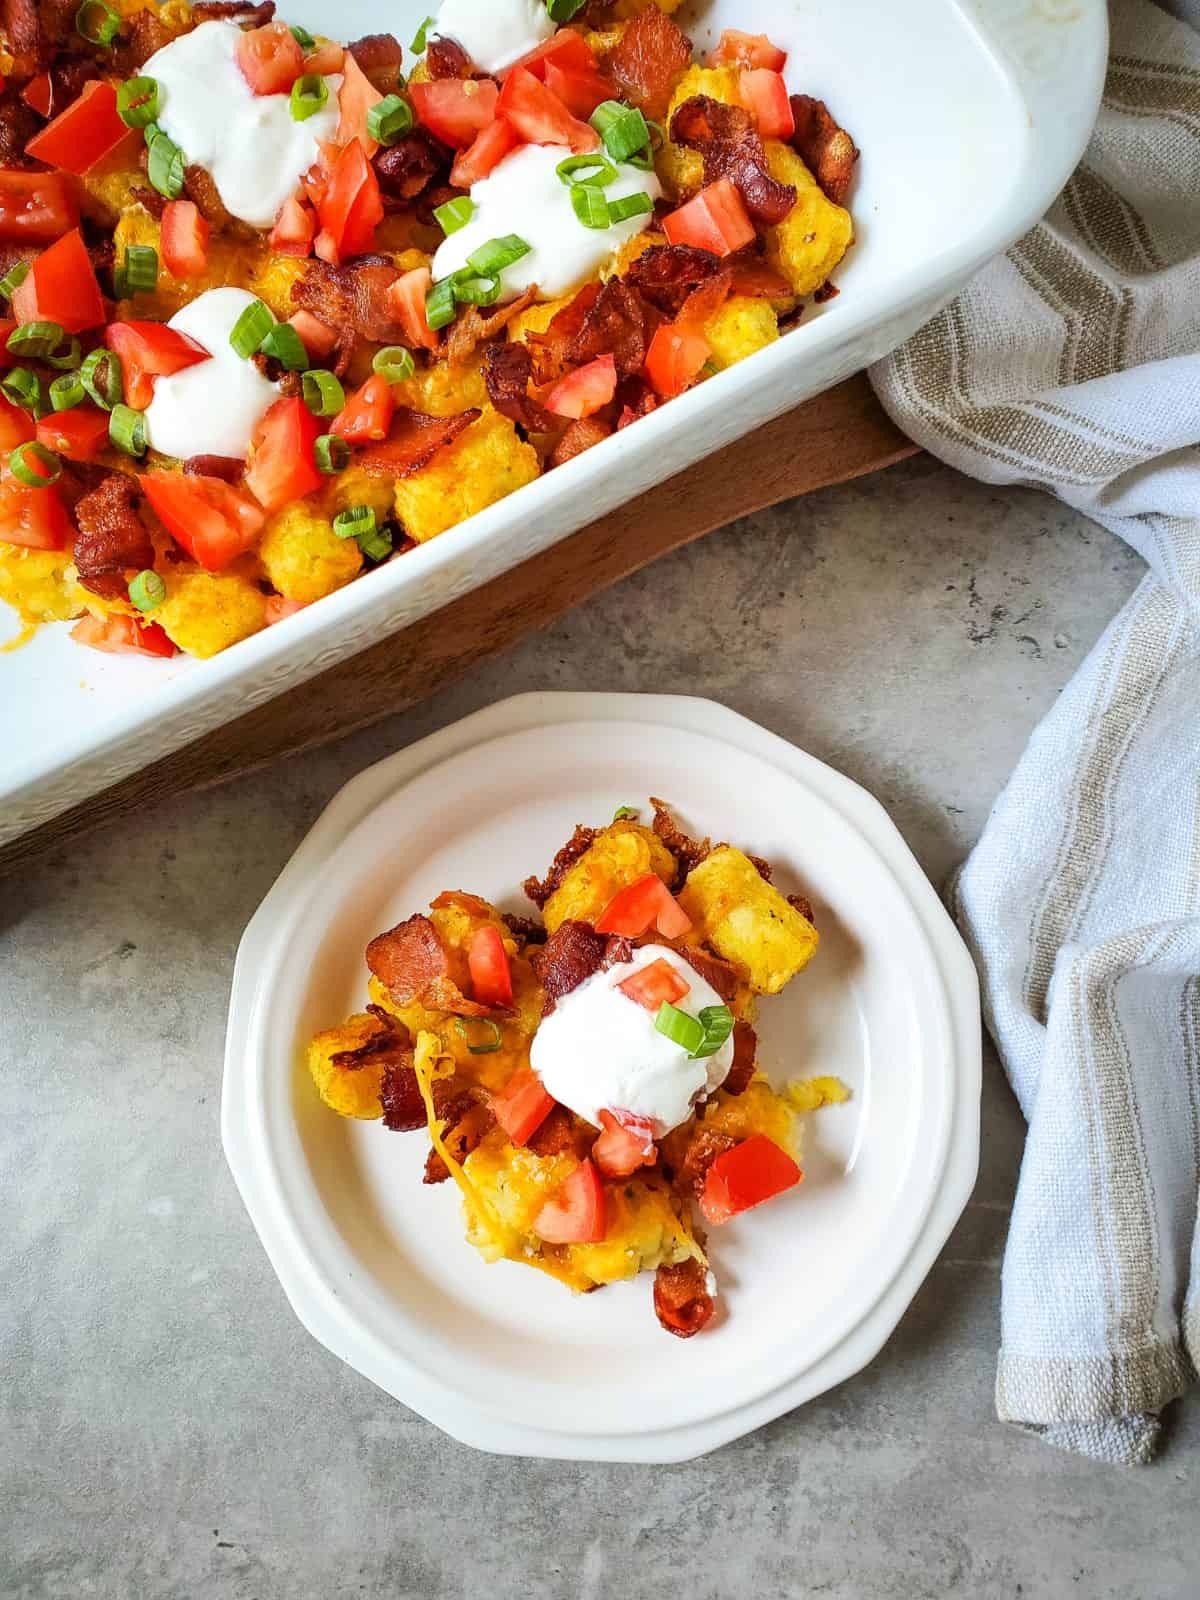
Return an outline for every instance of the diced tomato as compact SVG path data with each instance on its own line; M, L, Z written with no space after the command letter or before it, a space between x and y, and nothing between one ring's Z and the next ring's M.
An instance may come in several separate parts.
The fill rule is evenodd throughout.
M561 1185L556 1197L544 1205L534 1220L533 1231L547 1243L597 1243L603 1241L606 1231L606 1199L598 1171L590 1159L585 1159Z
M492 1097L491 1106L497 1121L514 1145L523 1145L541 1124L556 1104L531 1068L522 1066L515 1071L503 1091Z
M395 409L395 405L389 384L381 374L375 373L350 398L332 422L330 430L352 444L358 444L381 440L387 436Z
M384 215L377 177L358 138L351 140L338 157L318 209L318 215L322 231L327 234L337 262L370 250L376 226Z
M700 1201L700 1210L710 1225L718 1225L798 1184L804 1178L801 1169L787 1153L763 1134L754 1134L716 1158L708 1169Z
M531 143L568 145L574 151L580 152L598 149L600 140L594 129L571 114L563 102L527 69L517 66L508 75L496 106L496 115L509 123L523 140Z
M492 122L497 114L499 91L491 79L442 79L428 82L410 83L408 92L418 119L439 140L457 149L469 147L480 132Z
M645 371L656 392L664 398L674 397L686 390L696 379L711 355L711 347L701 334L667 323L656 330L647 353Z
M387 307L404 329L404 341L409 348L437 349L439 343L439 333L429 327L426 311L426 299L433 281L430 268L414 268L406 273L388 288L386 297Z
M68 177L60 172L23 172L0 169L0 240L25 245L49 244L61 237L78 223L78 207L74 190Z
M44 72L38 74L28 82L22 90L20 98L32 109L43 118L49 117L52 101L52 84L48 73Z
M633 1001L656 1013L664 1002L673 1004L684 997L690 990L690 985L666 958L657 958L628 976L616 986Z
M679 938L691 928L691 920L663 882L655 873L650 873L619 891L608 903L594 925L597 932L618 934L628 937L640 937L653 924L665 938Z
M288 319L299 335L311 361L318 364L330 355L337 346L339 337L336 331L306 310L299 310Z
M564 28L551 35L510 67L501 71L500 76L503 81L517 66L523 68L544 82L547 63L552 62L564 70L589 73L596 70L597 64L595 55L581 34Z
M342 45L332 40L324 40L304 56L303 69L305 74L315 74L325 76L342 72L347 52Z
M733 29L723 30L718 44L710 54L709 61L710 66L737 65L752 68L762 68L778 72L782 71L787 59L787 53L773 44L765 34L752 34Z
M579 71L562 68L553 58L546 58L543 80L547 89L559 99L575 117L584 120L588 119L600 103L613 97L613 86L595 71Z
M600 1171L608 1178L628 1177L643 1167L654 1165L658 1154L654 1141L654 1122L625 1111L600 1110L602 1132L592 1147L592 1157Z
M567 374L552 386L544 401L545 408L559 416L576 419L589 416L611 402L616 391L617 376L614 355L606 354Z
M483 129L466 149L459 152L454 161L450 175L450 184L456 188L467 189L490 173L520 142L519 136L507 121L496 120Z
M236 57L239 68L254 94L265 95L289 92L294 82L305 70L302 48L284 23L271 22L241 33L237 40Z
M265 605L265 619L267 627L275 625L305 609L305 603L289 599L279 595L272 595L267 598Z
M37 424L37 439L48 448L60 455L77 462L92 462L109 441L109 417L107 413L91 406L81 406L42 417Z
M340 153L336 145L328 141L318 141L318 157L300 178L300 186L305 197L314 208L319 208L328 186L333 169Z
M0 541L24 547L45 550L62 550L70 543L74 529L55 487L36 488L19 482L5 469L0 475Z
M25 442L32 440L35 436L35 423L29 414L0 394L0 451L6 452Z
M11 306L18 323L40 320L56 322L68 333L77 333L103 323L105 319L104 304L91 262L78 229L74 229L48 248L32 263L29 273L12 295Z
M789 140L795 130L795 117L790 103L787 86L779 72L763 68L742 70L739 80L739 95L742 105L752 116L762 139Z
M160 226L162 255L165 266L174 277L184 279L202 276L206 269L210 226L195 204L188 200L169 201L164 208ZM276 248L272 235L272 248Z
M291 196L284 202L268 240L269 249L277 254L305 257L312 253L313 242L317 231L316 217L310 208L296 196Z
M723 177L704 188L690 201L663 219L663 231L671 243L692 245L722 257L754 241L755 231L738 191L729 178Z
M135 409L145 410L153 396L154 377L170 375L211 358L210 353L194 339L162 323L146 321L113 322L105 331L105 344L120 357L126 402Z
M491 924L476 930L469 947L468 962L475 1000L483 1004L496 1007L509 1007L513 1000L513 986L508 956L498 929Z
M246 474L247 486L268 513L313 491L324 481L315 461L314 450L315 439L324 431L324 423L312 414L299 396L277 400L268 410L255 433Z
M25 153L50 166L79 175L87 173L107 158L114 157L123 147L132 152L141 142L140 131L128 128L117 113L116 89L108 81L96 80L85 85L79 97L28 141Z
M160 625L153 623L143 623L125 614L115 614L102 618L88 614L71 631L71 639L107 653L137 655L169 659L177 653L177 648Z
M356 137L360 141L369 160L379 148L379 143L370 137L367 130L367 114L371 108L382 100L383 96L369 81L351 52L346 52L342 69L343 81L338 96L339 120L335 136L337 144L344 145Z
M210 571L221 570L253 544L265 520L260 508L222 479L211 476L164 472L143 473L140 483L164 527L198 564Z

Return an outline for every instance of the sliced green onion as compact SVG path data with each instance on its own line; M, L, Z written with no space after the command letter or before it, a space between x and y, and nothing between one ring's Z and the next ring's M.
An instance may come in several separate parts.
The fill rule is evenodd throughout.
M123 393L123 383L120 359L116 354L106 349L98 349L91 352L85 359L81 367L79 376L86 391L103 409L109 410L121 401Z
M447 237L466 225L473 217L476 208L469 196L463 195L454 198L435 208L433 214Z
M81 355L81 344L77 335L71 335L66 344L57 351L44 357L48 365L60 370L75 369L79 363Z
M491 1033L484 1042L472 1043L472 1035L463 1019L456 1016L454 1022L456 1030L466 1042L470 1054L486 1054L498 1051L502 1046L502 1034L498 1025L494 1020L479 1018L471 1019L474 1027L490 1029Z
M118 402L113 408L110 416L109 431L110 442L125 453L135 457L143 456L147 450L146 427L144 414Z
M590 184L576 184L571 187L570 192L572 206L577 217L584 226L593 229L603 229L609 225L609 205L601 190Z
M185 161L182 151L164 132L158 130L151 139L147 128L148 150L148 177L153 187L167 199L177 199L183 190Z
M30 368L16 367L6 372L0 380L0 392L13 403L37 415L41 407L41 393L39 377Z
M412 130L413 114L408 102L398 95L389 94L368 109L366 121L368 135L382 145L389 146Z
M613 200L608 202L610 223L618 223L652 211L653 203L649 195L642 190L633 194Z
M654 170L654 153L663 146L665 136L659 124L647 119L646 124L649 131L649 141L644 147L626 158L628 164L643 170Z
M158 81L150 76L139 76L127 80L117 88L117 109L120 117L130 128L145 128L156 121L159 112L160 88Z
M577 183L584 183L599 187L605 187L615 181L618 175L616 167L607 157L596 152L588 152L571 156L560 162L556 168L557 175L564 184L571 186Z
M699 1013L699 1020L704 1036L701 1046L692 1052L693 1057L702 1058L715 1054L729 1038L734 1026L734 1017L729 1007L724 1004L702 1007Z
M260 352L279 361L286 370L304 372L309 366L308 354L302 340L294 327L288 322L277 322L267 333L259 345Z
M138 573L128 586L129 600L142 612L149 612L157 608L165 600L167 591L163 578L155 571L148 569Z
M405 382L414 377L415 365L411 352L403 346L388 346L377 351L372 362L373 370L382 375L390 385Z
M375 510L371 507L359 505L347 508L336 515L333 520L333 530L336 536L344 539L370 536L376 529Z
M0 298L11 299L13 293L25 279L30 269L30 263L26 261L16 261L0 281Z
M259 351L263 340L275 325L275 317L261 300L255 299L242 311L229 334L229 343L237 355L246 360Z
M393 544L391 533L387 528L375 528L366 533L357 535L357 541L362 552L367 558L377 562L385 560L392 552Z
M591 125L600 136L605 148L614 161L624 161L650 144L650 130L641 111L615 100L607 100L596 107L589 120Z
M333 372L325 369L310 369L302 375L302 396L305 404L314 415L324 417L334 416L345 407L345 395L343 386Z
M127 294L154 290L158 275L158 255L155 247L143 245L128 245L125 250L121 268L122 285Z
M494 277L506 268L530 253L531 246L518 235L513 234L492 239L480 246L467 257L467 264L474 273L482 277Z
M617 808L613 816L613 822L624 820L636 820L639 815L638 809L627 805L624 805Z
M586 0L546 0L546 8L551 19L558 23L570 22L586 3Z
M656 1030L684 1048L690 1057L695 1055L705 1038L705 1031L701 1023L689 1014L680 1010L668 1002L662 1002L655 1019Z
M426 319L430 328L436 331L453 321L455 314L455 283L451 276L433 284L426 297Z
M314 48L316 41L313 35L300 25L289 25L289 30L300 46L303 52L308 53Z
M78 371L65 373L53 380L49 386L49 398L52 409L56 412L72 409L83 402L86 393Z
M121 18L102 0L83 0L75 15L75 30L88 42L107 48L119 33Z
M294 121L301 122L308 119L322 109L328 101L329 91L326 79L319 74L304 74L293 82L289 97L289 109L291 117Z
M435 20L434 16L427 16L421 24L411 43L412 52L419 55L425 51L426 47L428 31L434 24Z
M498 276L485 277L477 275L464 274L455 276L452 283L454 297L457 302L478 305L492 305L498 301L502 291L502 285Z
M314 454L317 467L325 475L336 475L345 469L350 460L350 449L345 439L338 435L326 434L317 437L314 443Z
M8 459L8 468L19 481L33 488L44 488L53 485L61 475L62 467L59 457L39 442L32 441L21 444L12 450ZM33 462L40 464L34 467Z
M63 328L58 323L50 321L34 321L16 327L7 339L7 348L12 354L37 360L47 357L60 346L65 336Z

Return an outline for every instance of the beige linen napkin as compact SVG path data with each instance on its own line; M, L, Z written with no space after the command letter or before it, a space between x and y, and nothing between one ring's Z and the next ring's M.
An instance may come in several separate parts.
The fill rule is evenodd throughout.
M1030 1127L1003 1268L997 1407L1001 1417L1042 1431L1052 1442L1116 1463L1150 1459L1163 1406L1195 1380L1200 1356L1200 625L1200 31L1200 2L1179 0L1172 15L1145 0L1113 0L1111 53L1102 114L1083 162L1043 222L981 273L956 301L870 374L884 406L913 439L959 469L987 482L1043 486L1137 548L1150 570L1034 736L953 889L954 910L981 970L987 1021Z

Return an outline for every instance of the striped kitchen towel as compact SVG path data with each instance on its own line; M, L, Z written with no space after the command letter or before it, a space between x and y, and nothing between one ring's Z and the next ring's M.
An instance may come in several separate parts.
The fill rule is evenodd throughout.
M1002 1337L996 1393L1000 1417L1036 1429L1052 1442L1114 1463L1146 1462L1154 1452L1162 1408L1195 1381L1200 1360L1200 340L1200 2L1177 0L1173 15L1146 0L1112 0L1112 51L1102 113L1083 162L1044 221L976 278L962 296L870 374L880 398L897 423L929 451L982 481L1042 486L1131 543L1150 570L1035 734L953 888L954 911L981 970L987 1021L1029 1126L1002 1276Z

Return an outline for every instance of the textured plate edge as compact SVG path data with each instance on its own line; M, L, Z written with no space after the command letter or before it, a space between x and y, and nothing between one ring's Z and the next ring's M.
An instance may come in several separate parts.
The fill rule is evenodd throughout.
M221 1128L224 1153L244 1204L292 1309L308 1332L334 1354L347 1361L320 1315L300 1301L295 1260L285 1261L262 1229L271 1203L256 1190L248 1135L233 1117L242 1065L234 1059L257 1001L257 984L247 975L280 903L327 859L341 841L389 792L436 764L481 742L556 723L620 721L659 722L720 738L801 778L854 824L893 871L924 931L944 986L951 1030L953 1087L943 1180L918 1239L879 1298L843 1342L807 1369L755 1401L697 1423L640 1436L562 1435L482 1419L438 1403L417 1412L459 1442L491 1453L561 1459L667 1464L692 1459L757 1429L851 1377L874 1359L894 1330L941 1251L972 1193L978 1170L982 1042L976 969L944 906L884 807L855 782L728 707L689 696L551 692L518 695L474 714L367 768L332 798L255 913L238 947L231 996L222 1091Z

